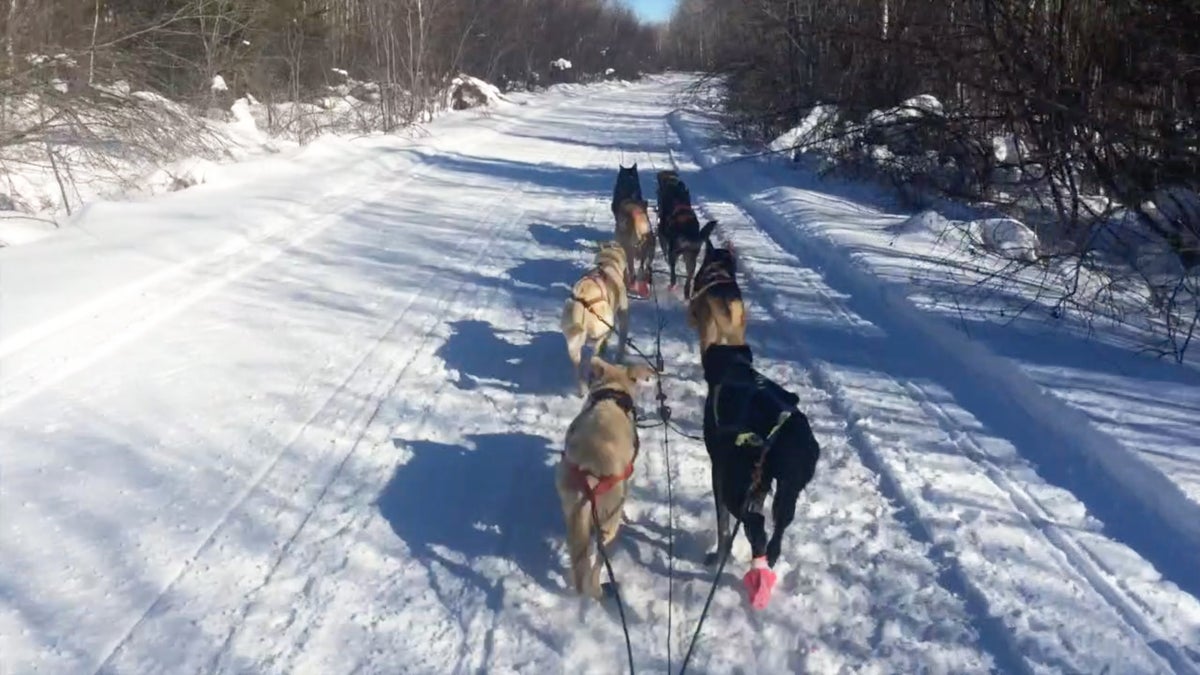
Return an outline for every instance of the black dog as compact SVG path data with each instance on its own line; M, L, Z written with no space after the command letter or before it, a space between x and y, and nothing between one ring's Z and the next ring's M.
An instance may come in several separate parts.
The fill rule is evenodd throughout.
M658 240L664 256L668 262L671 288L677 284L676 263L681 254L684 258L686 273L683 298L690 298L697 260L701 248L707 236L701 232L699 221L691 205L690 191L675 171L660 171L657 175ZM705 227L706 232L711 232L717 221L710 221Z
M745 577L755 607L764 607L775 577L766 567L774 567L780 557L784 532L793 520L799 495L814 477L821 450L806 416L796 408L799 398L758 373L752 366L752 352L747 345L711 345L702 356L704 376L708 386L704 412L704 439L712 465L712 484L717 514L717 550L706 557L706 564L714 564L733 547L730 514L742 522L752 550L755 565ZM773 482L776 491L771 508L774 527L769 541L766 534L764 506ZM761 479L755 484L756 471Z
M621 203L630 200L645 204L642 191L636 161L630 168L620 165L616 181L614 185L611 207L614 217L616 217Z

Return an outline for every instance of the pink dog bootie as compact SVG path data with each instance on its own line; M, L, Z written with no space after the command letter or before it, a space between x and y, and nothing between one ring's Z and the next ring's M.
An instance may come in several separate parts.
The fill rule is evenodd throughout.
M758 610L764 609L769 602L772 592L777 580L777 576L768 566L765 557L758 557L753 560L751 569L743 576L743 582L747 589L751 605Z

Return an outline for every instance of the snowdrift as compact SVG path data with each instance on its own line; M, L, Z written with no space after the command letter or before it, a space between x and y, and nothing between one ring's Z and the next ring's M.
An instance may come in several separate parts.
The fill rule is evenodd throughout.
M454 110L460 110L478 107L491 107L507 102L498 87L481 79L464 74L460 74L452 80L447 92L447 107Z

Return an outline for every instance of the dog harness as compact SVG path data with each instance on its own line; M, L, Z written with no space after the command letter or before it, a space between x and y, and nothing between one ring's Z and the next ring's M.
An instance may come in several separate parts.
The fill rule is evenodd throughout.
M592 393L589 397L589 409L606 400L612 400L633 420L632 424L634 441L634 456L623 472L616 475L598 476L583 468L565 459L565 450L563 453L568 473L568 479L570 484L584 493L589 501L593 503L601 496L605 494L619 483L628 479L633 473L634 465L640 450L640 442L638 437L632 396L626 392L610 389L605 389ZM596 479L597 483L594 487L589 483L589 478Z
M718 285L736 283L735 277L726 270L714 264L710 265L701 269L697 275L695 285L697 288L693 291L692 296L693 301L701 296L710 289Z
M602 302L609 302L607 280L601 268L597 267L585 275L582 279L590 279L601 289L601 295L598 299L586 300L573 295L573 299L581 304L587 309L596 304Z
M799 398L750 368L746 368L714 386L712 401L712 413L717 432L735 435L735 445L745 447L762 447L768 444L780 429L796 411ZM727 414L720 415L722 410Z

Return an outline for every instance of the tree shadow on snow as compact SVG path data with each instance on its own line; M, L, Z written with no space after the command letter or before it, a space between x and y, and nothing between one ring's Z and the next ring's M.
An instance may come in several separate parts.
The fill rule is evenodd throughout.
M553 592L557 587L551 574L560 568L553 542L564 538L560 504L554 488L554 453L548 438L521 433L469 435L463 445L394 438L393 445L410 449L414 455L405 464L398 466L376 502L381 514L414 556L426 566L441 565L487 594L489 607L498 611L502 594L498 578L489 579L474 565L477 560L494 555L509 561L532 580Z
M562 335L556 331L547 331L531 334L518 330L508 332L529 338L524 344L511 342L489 322L476 320L464 320L450 323L453 332L436 353L449 367L458 371L460 376L455 384L459 389L472 390L484 386L496 387L513 393L537 395L571 393L573 381Z

